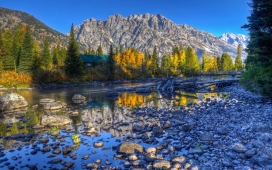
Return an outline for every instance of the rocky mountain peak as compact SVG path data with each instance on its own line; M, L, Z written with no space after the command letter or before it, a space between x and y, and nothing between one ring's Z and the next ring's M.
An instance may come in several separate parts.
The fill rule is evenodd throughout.
M154 47L156 44L160 55L166 54L171 52L174 45L182 44L184 46L192 46L195 50L200 58L205 50L209 54L220 55L224 52L227 52L233 56L233 58L236 57L236 46L229 44L223 40L218 38L211 34L206 32L200 31L188 25L178 25L160 14L151 14L148 13L144 14L135 14L125 17L121 16L119 13L108 17L106 21L91 19L78 26L74 28L77 35L77 40L82 43L96 50L100 43L102 44L103 53L108 53L109 47L112 43L116 47L122 44L126 47L134 47L142 51L146 50L152 53Z
M240 43L244 49L245 49L248 44L249 38L246 36L242 34L224 33L225 34L223 34L218 38L230 44L235 46L236 48Z

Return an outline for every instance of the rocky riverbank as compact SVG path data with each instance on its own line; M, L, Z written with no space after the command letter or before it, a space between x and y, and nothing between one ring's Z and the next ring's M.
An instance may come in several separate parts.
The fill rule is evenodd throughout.
M42 133L12 135L4 138L2 143L10 143L15 148L6 150L2 148L0 154L0 168L9 169L67 169L71 168L76 169L195 169L234 169L238 170L249 169L272 169L272 126L271 122L272 114L272 103L270 99L259 96L245 90L239 85L234 85L220 89L229 92L228 99L212 98L208 98L204 101L199 101L195 104L189 103L186 107L182 106L178 110L173 107L158 110L153 107L141 107L130 112L126 112L121 119L114 117L100 118L98 117L94 120L90 120L82 112L82 122L76 125L80 127L77 130L70 127L62 128L59 134L54 136ZM81 140L79 144L74 144L70 137L73 133L79 133ZM119 137L118 132L127 133ZM23 143L18 146L18 141Z

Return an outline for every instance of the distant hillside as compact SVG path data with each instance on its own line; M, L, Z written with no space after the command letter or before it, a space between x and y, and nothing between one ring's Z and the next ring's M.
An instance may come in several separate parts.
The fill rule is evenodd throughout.
M107 53L111 44L119 46L121 43L126 47L134 47L142 51L147 50L152 53L154 45L157 46L160 56L171 52L174 45L178 45L182 43L183 46L190 46L194 48L197 53L199 58L202 57L204 51L210 54L220 55L224 52L228 52L235 59L237 52L237 48L233 45L231 45L215 36L209 33L198 30L188 25L179 25L159 14L154 15L146 13L148 14L131 15L127 17L124 17L118 14L108 17L108 19L104 21L98 20L92 18L84 21L81 25L78 25L75 29L78 41L96 50L100 43L102 44L103 52ZM243 57L245 58L246 54L242 53Z
M19 24L23 24L24 25L26 24L30 26L34 37L40 44L44 38L45 37L47 37L51 47L57 45L59 42L61 46L67 46L69 39L69 37L57 31L52 29L37 19L33 16L27 13L19 11L0 7L0 29L3 30L9 28L13 30L17 28ZM80 44L81 50L85 49L84 45Z

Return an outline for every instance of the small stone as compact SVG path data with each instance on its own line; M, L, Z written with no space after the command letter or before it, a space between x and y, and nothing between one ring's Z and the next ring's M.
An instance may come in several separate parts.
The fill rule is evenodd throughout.
M102 142L94 142L93 146L94 144L94 147L99 148L103 147L104 143Z
M97 164L99 164L103 161L101 159L97 159L95 162Z
M243 153L247 151L247 149L244 145L239 143L236 143L232 146L232 150L239 153Z
M169 169L171 166L170 162L165 160L158 160L153 163L153 168L158 169Z
M252 149L253 150L249 150L245 152L245 157L249 158L253 157L256 153L256 151Z
M136 155L134 154L133 154L129 156L129 160L132 161L134 161L138 159Z
M152 147L150 147L146 149L146 152L149 153L156 153L156 148Z

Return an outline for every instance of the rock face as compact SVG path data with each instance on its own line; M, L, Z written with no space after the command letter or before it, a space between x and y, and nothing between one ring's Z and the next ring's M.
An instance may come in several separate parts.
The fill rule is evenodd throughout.
M235 46L230 44L209 33L198 30L188 25L179 25L159 14L154 15L148 14L131 15L127 17L124 17L118 14L110 16L106 21L97 20L92 18L84 21L82 24L75 27L75 31L77 39L79 42L96 50L100 43L105 54L109 52L110 46L112 44L118 45L123 44L125 48L128 47L134 47L142 51L146 50L152 53L154 47L156 44L160 57L164 54L172 52L172 47L175 45L183 44L183 46L189 46L189 45L195 49L200 58L205 50L208 53L219 55L223 52L228 52L235 58L237 50Z
M0 98L0 112L8 113L9 112L13 112L14 110L27 107L28 105L27 101L21 96L15 93L9 93L11 94L7 94L1 97Z
M142 146L137 143L124 142L126 143L121 143L123 144L119 145L118 150L119 153L132 154L136 152L136 151L141 152L143 152L143 146Z
M41 125L46 126L61 126L65 125L73 123L72 122L72 120L68 117L60 115L43 115L41 118Z

